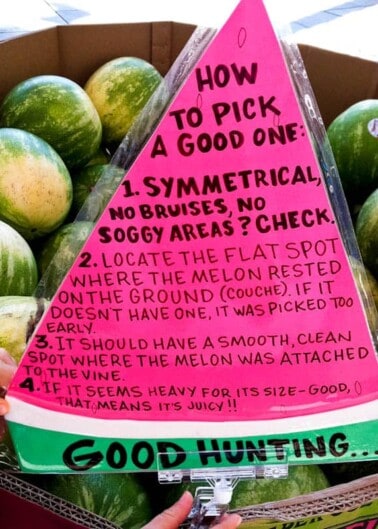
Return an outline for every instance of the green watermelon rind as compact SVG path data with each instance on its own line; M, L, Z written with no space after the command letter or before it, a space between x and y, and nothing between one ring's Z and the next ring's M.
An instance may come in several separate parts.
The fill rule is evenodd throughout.
M37 300L34 296L16 295L8 295L4 296L0 296L0 346L6 349L11 356L15 359L18 364L25 350L27 339L34 330L35 325L39 320L47 304L46 300Z
M0 219L12 226L24 237L29 240L45 235L53 231L63 222L69 211L72 201L72 181L69 172L62 159L48 143L34 134L19 129L9 128L2 128L0 132Z
M16 295L27 296L32 294L37 284L38 278L38 274L36 260L32 251L27 241L11 226L0 220L0 296Z
M64 224L48 237L42 246L36 257L38 269L42 279L43 287L46 291L46 296L51 297L49 296L56 292L60 284L71 267L78 253L91 232L93 228L93 223L89 221L79 221L71 223Z
M84 85L84 89L94 104L101 119L103 130L103 144L112 146L121 142L155 90L162 80L162 76L152 64L142 59L134 57L119 57L104 64L92 74Z
M67 501L96 514L124 529L139 529L149 521L151 517L150 501L146 492L134 476L128 474L108 473L96 474L91 473L87 474L65 475L45 476L42 480L42 486L52 494Z
M0 108L0 126L26 130L42 138L54 148L62 158L69 169L86 165L97 152L100 146L102 137L102 128L100 119L96 110L83 88L73 81L65 77L53 75L41 75L24 80L14 87L5 97Z
M353 104L335 118L327 128L327 134L333 153L344 190L349 200L361 201L378 186L378 137L371 129L371 123L378 119L378 99L367 99Z
M90 196L90 198L86 205L86 213L89 218L94 218L103 210L111 196L123 177L125 172L122 168L108 164L95 164L88 165L72 175L73 187L73 198L71 210L71 215L76 216L80 211Z
M370 194L362 205L357 217L355 229L358 244L364 264L375 277L378 277L378 188L372 193Z
M278 501L295 497L326 489L329 485L329 481L319 465L293 465L289 467L289 473L288 477L280 479L269 478L252 480L240 481L235 489L232 500L230 504L230 509L237 509L268 502Z
M378 281L374 275L367 269L365 269L366 277L370 291L371 292L374 304L378 312Z
M378 460L373 460L369 461L365 461L342 463L332 463L321 466L329 481L331 486L348 483L374 474L378 474Z

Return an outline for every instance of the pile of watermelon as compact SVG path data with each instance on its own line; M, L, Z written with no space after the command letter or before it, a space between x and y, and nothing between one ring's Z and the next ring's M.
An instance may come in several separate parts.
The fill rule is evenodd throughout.
M365 269L365 280L374 303L378 308L378 147L378 99L369 99L356 102L335 118L328 127L327 134L342 185L352 221L359 249Z
M163 78L153 65L142 59L131 57L121 57L106 63L93 73L83 88L68 78L52 75L43 75L26 79L13 88L0 103L0 347L3 359L8 355L18 363L25 349L26 344L49 302L46 298L36 295L43 279L43 291L49 299L56 290L92 229L94 223L89 220L97 217L109 198L104 189L114 189L125 173L110 163L112 155ZM132 475L111 475L65 476L55 479L35 478L40 487L103 517L124 528L139 529L152 517L149 498L143 486ZM17 469L17 463L13 447L3 417L0 417L0 470ZM94 190L99 181L106 183Z
M83 87L63 76L41 75L26 79L12 88L0 103L0 348L6 349L18 362L26 344L26 336L31 334L31 322L35 323L42 314L41 303L33 299L44 275L43 296L49 298L53 295L94 225L89 220L97 217L109 196L102 192L91 193L101 179L112 189L123 179L124 171L110 163L113 153L163 78L156 68L147 61L133 57L119 57L96 68ZM75 220L80 212L82 221ZM58 251L58 258L52 259Z

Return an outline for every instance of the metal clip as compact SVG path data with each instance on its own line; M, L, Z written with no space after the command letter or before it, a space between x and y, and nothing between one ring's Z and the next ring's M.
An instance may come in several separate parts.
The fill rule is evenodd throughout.
M273 450L262 464L250 464L256 454L251 449L246 465L210 467L198 467L199 453L195 452L186 452L184 461L190 460L198 464L191 467L182 468L166 469L163 464L167 462L166 454L158 454L158 478L160 483L180 483L185 479L199 484L195 491L193 506L188 517L180 529L207 529L218 523L221 516L227 511L232 499L233 492L238 483L243 480L271 478L281 479L288 476L287 454L283 453L278 464L275 459L277 455ZM224 455L228 452L220 452L219 456ZM200 483L208 483L203 485Z
M192 509L188 517L190 522L189 529L207 529L217 524L221 517L227 510L228 505L223 505L221 509L212 502L213 498L211 497L210 501L206 503L203 503L204 497L200 492L197 496L197 492L196 494ZM204 489L208 487L203 487ZM196 489L198 490L202 488Z

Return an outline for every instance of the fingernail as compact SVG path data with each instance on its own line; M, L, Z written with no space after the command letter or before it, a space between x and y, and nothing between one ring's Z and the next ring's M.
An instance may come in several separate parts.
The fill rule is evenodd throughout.
M193 499L193 497L190 491L189 490L185 490L181 496L180 500L181 499L185 499L187 497L191 497L189 498Z

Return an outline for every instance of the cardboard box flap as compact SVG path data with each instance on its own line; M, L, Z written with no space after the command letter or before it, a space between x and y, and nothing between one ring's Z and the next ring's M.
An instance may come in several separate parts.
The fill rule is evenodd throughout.
M192 34L196 27L192 25L169 22L161 22L152 24L152 42L151 49L152 53L151 57L151 61L163 76L167 73L177 57L182 50Z
M91 74L104 63L114 58L122 56L135 56L151 62L152 48L153 24L136 23L125 25L121 24L105 25L84 25L62 26L58 27L59 35L59 46L61 58L62 74L83 85Z
M83 85L94 70L109 60L122 56L135 56L153 63L164 76L194 30L196 26L171 22L148 23L58 26L54 28L35 32L12 40L0 42L0 55L2 64L7 64L7 72L2 77L0 89L0 100L19 82L35 75L50 74L66 76Z
M376 62L302 44L299 44L299 48L324 122L326 127L340 113L353 104L361 100L378 98L378 66Z
M154 22L150 23L59 26L59 34L59 47L61 59L61 73L73 79L80 84L83 84L94 70L109 60L122 56L135 56L151 62L159 70L161 74L165 75L195 29L196 26L171 22Z
M0 102L11 88L23 80L38 74L60 74L60 57L57 33L57 28L51 29L43 30L26 35L0 43L0 55L1 63L4 67L1 77L0 90Z
M50 493L28 481L20 478L15 474L0 471L0 505L1 521L7 521L7 529L19 529L25 527L32 529L117 529L117 525L106 519Z

